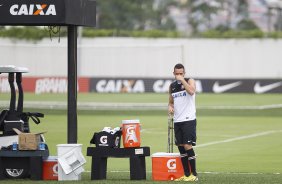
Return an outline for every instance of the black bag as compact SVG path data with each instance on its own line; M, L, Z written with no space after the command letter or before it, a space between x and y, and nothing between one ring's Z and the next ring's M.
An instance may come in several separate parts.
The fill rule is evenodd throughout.
M101 146L115 148L120 148L120 144L121 134L123 132L119 131L118 131L114 134L109 133L104 131L100 131L102 132L97 132L95 133L90 141L91 144L95 144L97 148L98 147L103 147Z
M24 122L22 120L14 121L5 121L4 119L4 135L14 135L18 134L12 129L15 128L21 131L22 133L24 130Z

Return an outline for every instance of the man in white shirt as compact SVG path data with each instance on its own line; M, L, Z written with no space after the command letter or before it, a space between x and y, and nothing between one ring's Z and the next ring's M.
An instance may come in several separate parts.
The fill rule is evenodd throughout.
M178 147L179 151L181 155L181 159L185 175L175 180L176 181L197 181L198 179L196 169L196 156L193 148L196 144L196 115L195 98L196 88L195 81L190 78L184 78L185 72L185 67L181 64L175 64L173 75L174 74L176 81L172 82L169 88L169 96L168 113L173 114L175 138L175 142Z

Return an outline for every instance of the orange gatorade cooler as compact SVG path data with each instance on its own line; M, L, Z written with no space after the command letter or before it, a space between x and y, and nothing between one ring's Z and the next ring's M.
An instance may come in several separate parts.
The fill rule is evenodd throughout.
M58 180L58 161L57 156L51 156L47 157L47 159L43 160L43 170L42 179L45 180Z
M151 156L152 158L152 179L155 180L173 180L178 178L184 175L183 166L182 168L181 158L179 153L165 153L159 152L161 153L155 153Z
M123 120L122 123L122 130L123 144L124 148L136 147L140 147L141 143L140 136L140 124L139 120Z

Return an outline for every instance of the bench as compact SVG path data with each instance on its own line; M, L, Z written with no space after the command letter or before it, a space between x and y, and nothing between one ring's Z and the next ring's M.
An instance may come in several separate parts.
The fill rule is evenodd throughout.
M107 161L108 157L119 158L129 158L130 164L130 179L133 180L141 180L146 179L146 167L145 158L146 156L150 156L150 148L148 147L130 148L121 148L99 147L88 147L87 150L87 156L91 156L92 158L91 171L91 180L97 180L106 179L107 165Z

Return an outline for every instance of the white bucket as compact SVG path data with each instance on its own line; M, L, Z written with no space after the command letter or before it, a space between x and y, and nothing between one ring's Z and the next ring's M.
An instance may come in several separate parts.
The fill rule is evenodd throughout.
M86 163L86 161L81 152L82 152L82 144L58 144L57 146L58 160L58 179L59 181L66 180L81 180L81 174L84 170L82 166L82 165Z

